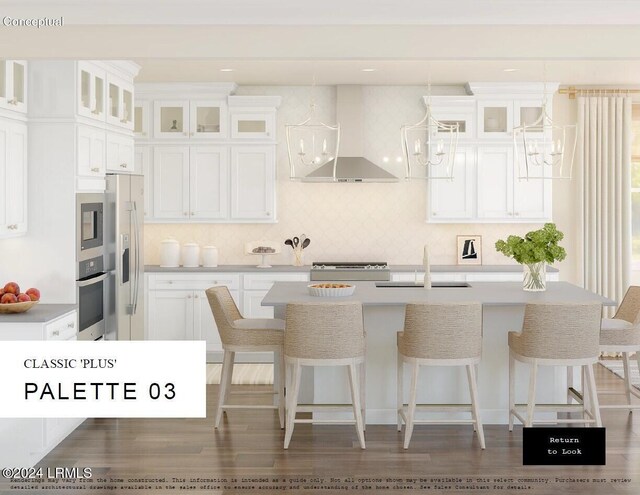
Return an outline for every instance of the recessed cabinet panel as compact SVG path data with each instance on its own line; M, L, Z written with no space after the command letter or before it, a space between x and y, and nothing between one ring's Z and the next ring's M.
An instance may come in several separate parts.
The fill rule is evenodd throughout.
M26 113L27 109L27 64L25 61L11 60L0 60L0 107L19 112Z
M104 176L106 155L105 150L105 131L82 125L78 127L77 136L78 156L77 154L78 172L78 176L89 177L99 177Z
M219 219L226 218L228 214L228 147L200 146L190 148L190 219Z
M98 68L88 62L79 61L78 66L78 114L87 117L104 122L106 118L105 111L106 111L105 104L106 75L105 71Z
M107 136L107 169L112 172L121 173L134 172L134 165L133 138L116 134L109 134Z
M156 290L149 292L149 340L193 340L193 291Z
M7 197L7 222L13 234L26 232L27 219L27 127L23 124L13 123L8 125L7 162L9 167L6 175Z
M190 123L189 136L193 138L213 139L227 136L227 125L228 115L226 102L222 100L197 100L195 101L190 101Z
M474 201L475 197L473 183L475 176L475 152L471 149L458 148L453 171L454 177L452 181L445 179L433 179L428 181L430 197L430 219L435 222L440 220L472 218L474 210Z
M10 234L12 229L9 229L8 214L7 207L8 209L8 191L7 178L11 168L8 165L8 148L9 128L2 123L0 123L0 236L4 236Z
M150 105L148 101L136 101L134 109L134 132L135 136L144 139L150 138L149 126L150 114Z
M272 113L255 113L233 112L231 116L232 134L232 138L239 139L274 139L275 115Z
M478 193L477 213L479 218L488 219L501 219L513 217L513 152L510 146L490 147L486 146L478 149L477 173L477 185Z
M231 172L231 217L235 219L274 219L274 199L275 165L273 147L269 146L237 146L232 149Z
M189 122L189 102L184 100L177 100L171 101L163 100L154 102L154 137L159 138L180 138L188 136Z
M482 100L478 102L478 136L482 138L499 138L511 136L513 128L513 104L511 101L491 100Z
M145 219L151 217L153 212L153 196L152 177L151 148L148 146L135 146L134 155L135 173L144 175L144 215Z
M155 218L172 219L187 219L189 215L189 146L178 146L172 147L164 146L154 148L153 163L154 191L154 214Z

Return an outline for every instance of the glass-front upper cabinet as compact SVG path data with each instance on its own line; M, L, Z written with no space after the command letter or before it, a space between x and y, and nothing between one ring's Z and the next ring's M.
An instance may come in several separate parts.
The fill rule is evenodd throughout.
M27 66L25 61L9 60L0 60L0 106L12 110L26 113L27 109Z
M153 118L154 138L179 138L188 137L189 133L189 100L154 100Z
M149 126L150 116L150 105L149 101L139 100L134 104L134 136L146 139L150 138Z
M513 129L513 105L512 101L491 100L480 100L478 103L478 136L484 138L494 138L511 137Z
M231 116L231 137L235 139L272 139L276 136L274 132L275 126L275 111L261 112L232 111Z
M133 130L134 124L134 105L133 86L119 78L110 75L107 79L107 88L106 92L107 98L107 122L114 125L128 129Z
M105 71L98 68L87 62L78 62L78 114L87 117L103 121L105 120L105 99L106 77Z
M551 134L551 128L544 129L542 119L541 119L543 112L543 102L539 99L533 99L531 100L518 100L514 101L514 126L526 125L533 126L529 128L529 132L541 133L546 130L546 134ZM546 112L550 112L548 108Z
M206 139L222 137L227 137L228 133L227 128L228 115L226 102L221 100L192 100L190 103L190 123L189 136L192 138L202 138Z

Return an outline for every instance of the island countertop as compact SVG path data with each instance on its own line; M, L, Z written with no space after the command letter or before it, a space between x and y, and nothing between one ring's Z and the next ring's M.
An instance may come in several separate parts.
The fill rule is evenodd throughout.
M356 288L353 296L336 298L322 298L309 295L306 282L276 282L263 299L262 306L278 306L293 302L303 302L360 301L364 306L371 305L375 306L402 305L412 302L479 302L486 306L506 306L523 305L530 302L563 302L567 303L600 302L606 306L616 306L615 301L595 294L566 282L547 282L547 291L537 292L524 291L520 282L471 282L470 287L458 288L433 288L429 290L422 288L377 288L374 282L355 282Z

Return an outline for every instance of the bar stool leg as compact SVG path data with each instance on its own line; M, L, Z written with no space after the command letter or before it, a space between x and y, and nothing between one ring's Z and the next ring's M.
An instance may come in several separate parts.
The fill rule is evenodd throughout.
M360 391L360 398L361 410L363 426L363 430L366 431L366 361L364 361L359 365Z
M625 391L627 399L627 404L631 404L632 387L631 383L630 374L630 367L629 352L623 352L624 377L625 385ZM632 409L628 410L631 414Z
M302 368L300 364L296 363L293 365L292 382L292 389L289 397L287 411L287 421L285 433L284 449L288 449L289 445L294 429L298 397L301 378L301 372Z
M592 363L586 366L587 378L592 413L595 419L595 423L597 427L601 427L602 425L599 402L597 394L595 379Z
M417 385L419 369L419 364L415 361L412 365L412 373L410 393L407 415L405 430L404 449L408 449L408 448L413 431L415 414L417 399Z
M232 377L234 357L235 353L234 352L225 350L223 356L223 360L217 407L214 422L214 428L218 429L223 413L223 407L225 404L227 399Z
M513 431L514 421L514 417L513 413L515 406L515 360L511 352L509 354L509 427L508 425L509 431Z
M274 352L274 368L277 364L279 370L278 391L278 411L280 424L280 428L284 430L285 424L285 390L286 370L283 352L281 350L278 352Z
M573 367L571 366L567 366L567 404L571 404L573 398L570 392L570 388L573 388L574 384L573 375Z
M474 429L477 433L478 439L480 443L481 449L485 450L485 441L482 422L480 416L480 410L478 402L477 382L475 366L473 365L467 365L467 374L470 392L472 407L472 417L474 421Z
M397 354L397 430L399 433L402 429L402 418L400 413L404 405L404 401L403 372L403 359L399 351Z
M365 442L364 435L363 420L361 412L359 379L357 371L358 366L354 363L348 365L350 390L351 388L352 404L355 418L357 434L361 449L365 449Z
M528 402L527 407L527 416L525 426L527 427L531 427L533 423L533 417L535 405L536 391L536 386L538 366L535 360L531 366L529 386Z
M590 390L586 378L586 366L581 366L581 383L583 399L583 419L588 419L584 411L591 411L591 405ZM585 423L585 427L589 427L589 423Z

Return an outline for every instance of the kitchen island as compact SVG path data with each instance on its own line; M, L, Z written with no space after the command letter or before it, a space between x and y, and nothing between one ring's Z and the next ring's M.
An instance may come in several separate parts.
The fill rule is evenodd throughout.
M525 304L529 302L559 302L570 303L595 301L611 307L615 302L565 282L549 282L545 292L524 292L520 282L472 282L469 287L429 289L376 287L374 282L357 282L354 296L339 298L321 298L309 296L306 282L276 282L263 299L262 305L274 307L275 318L284 318L286 304L293 302L360 301L363 305L367 347L366 366L366 399L368 424L396 424L396 332L403 328L405 305L411 302L480 302L483 306L483 354L479 369L479 397L483 423L489 424L508 424L508 331L521 330ZM466 373L463 368L440 367L421 370L418 394L418 403L469 403ZM303 369L303 381L301 387L301 402L329 403L350 402L346 371L340 368ZM539 372L537 401L541 403L562 402L566 399L566 367L541 367ZM516 402L525 402L528 383L528 368L517 362ZM446 413L451 418L463 416Z

